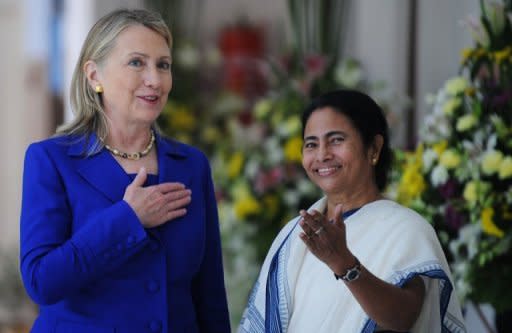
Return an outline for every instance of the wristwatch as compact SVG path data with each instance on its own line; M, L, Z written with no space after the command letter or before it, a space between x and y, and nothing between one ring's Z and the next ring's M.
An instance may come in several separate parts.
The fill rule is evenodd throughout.
M341 279L346 282L351 282L359 278L361 273L361 265L357 257L354 257L356 262L354 266L348 269L347 270L345 274L340 276L335 273L334 274L334 275L337 280Z

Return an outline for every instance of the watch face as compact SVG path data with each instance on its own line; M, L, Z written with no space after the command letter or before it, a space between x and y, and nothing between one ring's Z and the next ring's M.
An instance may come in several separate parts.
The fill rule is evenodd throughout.
M352 280L357 278L359 274L359 271L355 270L350 270L352 271L348 272L347 277L348 280Z
M350 269L343 278L346 281L350 282L359 278L360 273L360 269L357 267L353 267L355 268Z

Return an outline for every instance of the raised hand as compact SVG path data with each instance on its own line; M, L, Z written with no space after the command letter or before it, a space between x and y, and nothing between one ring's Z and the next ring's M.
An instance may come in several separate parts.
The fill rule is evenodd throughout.
M143 187L147 177L147 173L145 168L141 168L132 182L126 189L123 200L127 202L137 215L142 225L146 228L156 227L169 221L185 215L187 211L185 207L191 202L191 190L186 188L182 183L164 183L147 187Z
M325 263L336 273L344 272L346 268L352 266L354 261L354 257L348 248L346 242L346 231L344 221L342 215L343 211L341 203L335 206L335 216L333 220L328 221L324 215L315 210L308 212L304 210L299 211L302 218L299 224L304 231L300 234L301 239L305 242L309 249L317 258Z

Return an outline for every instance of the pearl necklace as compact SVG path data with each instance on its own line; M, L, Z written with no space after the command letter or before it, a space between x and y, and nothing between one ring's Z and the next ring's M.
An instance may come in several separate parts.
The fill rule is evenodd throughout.
M131 160L138 160L143 157L147 155L151 150L153 146L155 139L154 131L152 129L150 132L151 136L150 140L148 144L144 150L140 152L130 153L123 152L115 148L110 147L108 144L104 143L105 148L114 155L123 158Z

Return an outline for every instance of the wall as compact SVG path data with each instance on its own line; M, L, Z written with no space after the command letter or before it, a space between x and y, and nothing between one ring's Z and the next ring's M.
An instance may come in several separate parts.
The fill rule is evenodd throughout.
M47 107L46 60L34 45L31 50L24 41L26 36L25 25L27 14L24 10L23 2L12 0L2 0L0 4L0 43L4 46L2 52L3 61L0 62L0 99L2 103L0 110L0 149L2 153L0 177L0 248L18 244L18 230L21 190L21 180L24 152L29 142L42 138L47 134L48 125L45 119L49 117ZM32 57L27 54L32 51Z
M418 5L419 14L418 27L418 57L417 76L418 99L414 102L418 113L418 124L420 124L424 115L431 111L425 101L425 95L432 93L436 93L442 86L445 80L457 75L460 63L460 51L464 48L472 45L472 40L468 28L463 26L462 21L470 14L475 16L480 12L478 0L419 0Z

